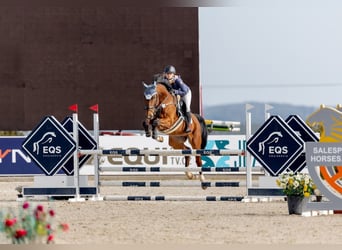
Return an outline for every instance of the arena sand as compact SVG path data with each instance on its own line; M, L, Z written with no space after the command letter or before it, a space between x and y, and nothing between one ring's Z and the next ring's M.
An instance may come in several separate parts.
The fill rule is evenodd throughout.
M270 202L251 202L247 203L234 201L222 202L197 201L193 202L185 201L98 201L70 202L66 200L59 200L33 199L29 202L53 208L56 212L56 221L69 223L70 228L68 232L56 234L56 246L75 249L94 249L95 245L100 245L104 248L117 249L160 249L164 248L181 249L243 249L247 248L276 249L295 249L336 248L342 241L342 215L338 214L307 217L288 214L287 203L281 199L274 200ZM245 195L246 190L242 187L225 189L223 192L213 188L206 189L192 188L158 188L158 190L151 188L129 188L129 195L149 194L158 195L211 195L219 193L219 195ZM22 203L17 200L16 186L31 186L33 182L27 178L10 178L0 177L0 209L5 209L9 207L16 207ZM127 188L101 187L102 195L127 193ZM4 244L9 242L2 240Z

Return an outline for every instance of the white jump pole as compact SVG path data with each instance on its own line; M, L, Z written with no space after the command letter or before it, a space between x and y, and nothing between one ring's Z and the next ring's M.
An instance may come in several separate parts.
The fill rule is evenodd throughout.
M176 149L168 150L158 149L154 150L144 149L117 149L89 150L78 150L82 154L87 154L112 155L117 156L122 155L126 156L135 155L141 156L148 155L153 155L157 156L161 155L174 156L185 156L183 155L190 156L213 155L220 156L224 155L237 156L241 156L245 155L245 151L243 150L216 149L211 149L205 150L207 149L194 150L188 149L190 150L180 150Z
M246 150L245 154L246 158L246 179L247 195L248 193L248 189L252 187L252 173L251 154ZM245 110L246 112L246 144L247 142L251 136L251 113L249 112L248 111L254 108L254 106L249 104L246 104Z
M267 112L272 109L273 109L273 106L269 105L270 104L265 104L264 108L265 116L265 121L267 121L270 117L271 116L270 112ZM266 176L270 176L270 175L266 170L265 175Z
M78 107L76 103L74 106L73 104L73 110L74 112L72 116L73 118L73 138L76 144L76 149L73 156L74 164L74 184L76 192L75 197L76 198L72 198L68 200L72 202L81 201L85 201L85 199L80 197L79 177L79 162L78 157L79 149L78 130L78 116L77 111L78 113Z
M94 179L96 191L96 197L93 198L93 200L102 200L104 199L100 196L99 179L99 154L95 153L93 157L94 157ZM94 135L94 139L97 145L97 151L99 148L99 119L98 108L98 104L96 104L88 108L93 111L94 111L93 118L93 125Z
M265 114L265 121L269 119L270 117L270 113L268 111L274 108L272 107L274 106L268 105L270 104L265 104L264 110Z

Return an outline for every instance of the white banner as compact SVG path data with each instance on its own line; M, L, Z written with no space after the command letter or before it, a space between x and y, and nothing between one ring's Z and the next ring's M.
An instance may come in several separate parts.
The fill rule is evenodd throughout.
M138 156L134 155L130 156L117 156L105 155L100 157L100 167L127 166L171 167L184 167L184 156ZM168 144L168 137L164 136L164 142L160 142L144 136L100 136L100 149L160 149L171 150L171 148ZM209 135L206 149L224 149L245 150L245 135ZM238 168L245 167L245 158L242 156L202 156L203 167L233 167ZM83 174L93 174L92 158L81 168L80 173ZM195 157L191 157L190 166L196 167Z

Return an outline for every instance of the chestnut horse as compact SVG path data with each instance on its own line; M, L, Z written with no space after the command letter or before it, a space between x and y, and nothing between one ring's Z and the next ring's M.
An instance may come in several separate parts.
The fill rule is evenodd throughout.
M155 83L148 85L144 83L143 84L145 88L144 94L145 98L145 104L146 115L143 124L145 131L147 137L151 137L159 141L163 141L163 137L157 135L156 129L157 130L169 136L169 145L174 149L190 149L185 143L187 139L193 149L205 149L207 141L208 133L204 118L197 114L191 114L191 125L190 123L191 132L187 133L184 132L186 124L182 115L179 109L179 102L176 95L172 92L167 84L153 82ZM198 167L202 167L202 163L201 156L195 156L196 160L196 164ZM205 180L204 176L200 170L199 174L203 189L205 189L203 183ZM190 163L190 157L188 154L185 158L185 167L188 167ZM189 179L193 179L194 175L190 172L186 172L186 174Z

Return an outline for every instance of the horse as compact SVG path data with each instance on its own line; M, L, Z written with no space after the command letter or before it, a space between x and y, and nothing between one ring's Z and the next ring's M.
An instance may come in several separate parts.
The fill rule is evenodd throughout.
M145 131L146 137L151 137L156 140L162 142L164 137L156 135L158 131L168 135L169 141L169 145L174 149L179 149L183 150L188 149L205 149L208 138L208 131L203 117L198 114L191 113L191 121L190 126L191 130L188 134L184 132L186 124L185 119L180 110L180 105L179 100L176 95L172 92L171 88L168 84L155 82L149 85L143 82L145 88L144 92L145 102L145 119L143 122L143 126ZM206 187L204 184L205 178L201 170L199 173L199 178L202 184L202 188L205 189ZM197 167L202 167L202 163L201 156L196 155L195 158ZM190 157L188 154L185 158L185 167L188 167L190 163ZM188 179L194 179L195 175L190 172L185 172ZM191 148L184 144L187 140L191 146Z

